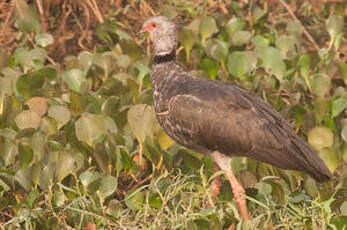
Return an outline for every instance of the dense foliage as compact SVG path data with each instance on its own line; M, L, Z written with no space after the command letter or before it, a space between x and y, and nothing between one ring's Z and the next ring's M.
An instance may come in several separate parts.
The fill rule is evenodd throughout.
M175 1L164 4L153 4L158 13L190 23L179 30L180 45L177 53L179 61L195 76L232 82L256 93L278 110L289 120L298 133L314 147L334 175L332 180L321 185L302 173L281 170L254 160L234 157L232 169L246 189L249 212L253 219L245 223L241 222L228 182L224 179L222 192L213 203L210 191L210 184L213 178L223 172L215 172L212 160L208 157L180 147L164 134L158 125L153 111L150 79L151 47L145 43L146 38L135 36L145 18L150 16L151 2L133 1L126 6L118 1L106 1L108 5L117 4L117 9L103 7L103 13L95 16L103 16L103 23L97 23L91 37L95 38L94 50L81 45L86 32L73 40L85 49L61 59L56 47L73 31L63 32L62 38L53 34L59 21L53 21L59 13L45 12L52 17L44 25L39 17L40 7L22 0L14 1L6 17L0 17L0 24L4 33L11 25L16 39L12 46L0 48L0 226L5 229L97 229L123 228L151 229L347 229L347 92L346 33L344 23L344 3L330 3L317 13L308 3L295 11L301 21L286 12L294 13L283 0L277 8L257 0L246 4L226 1L218 3L201 1L199 7L192 2ZM64 10L68 9L64 23L78 27L85 26L86 5L62 1ZM75 49L72 42L63 46L67 51ZM132 12L139 16L138 21L131 21Z

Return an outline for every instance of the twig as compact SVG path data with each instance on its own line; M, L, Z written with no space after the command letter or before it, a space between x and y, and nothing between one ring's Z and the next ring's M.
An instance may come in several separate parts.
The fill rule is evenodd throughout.
M150 5L148 5L150 4L145 1L141 1L141 4L142 2L144 6L145 5L149 11L150 11L152 15L156 15L156 13L153 9Z
M284 0L279 0L280 2L286 9L293 19L302 26L304 34L313 45L316 50L320 50L320 47L318 45L307 30L306 29L298 19L292 11L288 5L288 4L285 3Z
M8 13L5 21L3 25L3 27L1 31L1 35L4 35L5 33L5 31L9 23L9 22L14 10L14 2L12 2L11 7L9 13Z
M40 18L42 27L42 31L45 32L47 32L47 21L45 16L44 11L42 4L42 0L36 0L36 3L40 14Z
M95 1L96 0L92 0L92 3L91 0L87 0L87 4L91 7L99 22L100 23L104 23L104 20Z

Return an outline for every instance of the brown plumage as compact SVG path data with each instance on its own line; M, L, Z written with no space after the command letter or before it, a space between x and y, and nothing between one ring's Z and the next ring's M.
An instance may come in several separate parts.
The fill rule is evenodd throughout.
M168 135L185 147L207 154L216 150L227 155L244 156L253 158L271 164L280 168L298 170L307 173L318 181L329 180L330 172L314 150L296 134L287 121L267 103L255 94L232 84L213 80L196 78L184 71L175 59L175 50L176 46L170 45L166 54L161 47L162 55L156 55L153 65L151 77L156 113L169 112L168 114L158 115L158 121ZM174 28L173 23L162 16L150 18L144 25L145 28L150 22L156 22L159 27ZM168 34L166 32L159 38L163 41L177 43L174 37L175 31ZM154 46L156 45L155 33L152 37Z
M153 43L156 55L153 62L151 77L154 101L157 118L161 126L168 135L180 144L190 149L206 154L210 154L220 168L230 173L230 165L224 164L228 156L244 156L268 163L280 168L297 170L305 172L316 180L321 182L329 179L331 175L329 170L311 147L297 135L287 121L267 103L255 94L230 83L197 78L185 72L175 59L175 50L177 45L175 25L165 17L157 16L149 19L144 23L143 30L151 33L149 38ZM242 195L243 191L234 192L235 196ZM230 183L237 183L228 176ZM243 216L247 219L246 210ZM245 202L239 206L245 206Z

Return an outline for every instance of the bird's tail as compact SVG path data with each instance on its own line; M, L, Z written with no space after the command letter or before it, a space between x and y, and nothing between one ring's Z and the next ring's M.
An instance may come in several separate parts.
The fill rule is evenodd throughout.
M298 150L296 152L302 153L299 155L303 157L303 159L298 159L300 163L300 170L306 173L312 177L317 181L319 182L323 182L329 180L331 176L331 173L323 161L318 155L316 151L311 148L307 143L302 140L297 136L295 136L292 140L292 146Z

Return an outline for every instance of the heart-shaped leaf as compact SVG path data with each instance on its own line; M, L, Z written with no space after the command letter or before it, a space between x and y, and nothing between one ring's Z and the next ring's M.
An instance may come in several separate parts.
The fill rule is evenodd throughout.
M239 46L240 45L247 44L251 38L251 33L249 31L245 31L241 30L236 32L235 32L232 38L233 45L234 44Z
M63 179L74 171L75 167L75 161L71 154L72 153L64 152L59 152L59 159L58 161L56 174L57 178L58 181L62 181Z
M127 206L131 209L135 211L141 209L144 199L144 195L141 191L137 190L131 193L125 198L125 202Z
M153 133L153 127L155 118L154 115L153 109L151 106L144 104L138 104L131 107L128 112L128 120L130 128L135 136L138 140L139 142L143 143L146 138L147 137Z
M81 182L85 188L87 188L89 184L90 184L96 180L97 180L101 177L100 176L98 172L89 171L87 171L80 174L79 178L81 181Z
M244 79L245 75L250 71L252 67L248 56L245 52L236 51L229 55L227 64L228 70L232 75L241 79Z
M40 117L44 117L43 116L47 111L48 106L47 105L47 100L45 98L41 97L33 97L31 98L24 103L28 106L29 106L30 110L36 112Z
M312 90L315 95L320 98L322 98L330 91L331 81L330 77L323 73L319 73L314 75L311 80L311 84Z
M118 184L117 179L114 177L110 175L105 175L103 176L102 176L100 185L99 189L99 193L102 198L104 199L111 195L113 193L114 193L117 188Z
M215 19L209 16L206 16L202 17L200 22L199 31L200 34L202 39L202 43L205 44L205 40L210 37L214 34L218 32L218 29L216 24Z
M318 151L324 148L328 147L332 147L334 140L334 135L332 131L328 128L324 126L317 126L310 130L308 134L308 141L311 146Z
M197 41L196 35L195 34L192 30L187 28L183 28L180 32L179 34L179 38L180 42L183 46L185 50L188 63L190 60L190 51L194 45Z
M54 105L50 107L48 111L48 115L53 118L58 122L58 129L59 129L66 124L70 120L71 116L69 109L66 108L66 107L58 105Z
M47 47L47 46L52 44L54 41L54 40L53 36L47 33L43 33L35 35L35 43L38 45L42 47Z
M67 83L70 89L76 92L83 92L85 89L86 91L87 83L88 83L86 78L82 71L79 69L72 69L68 71L63 75L63 78L66 83Z
M331 105L331 110L332 116L331 114L332 118L333 118L340 114L343 110L347 108L347 100L344 98L338 98L334 100Z
M37 71L36 72L32 72L27 74L25 74L19 77L16 83L16 88L19 93L26 98L29 98L33 96L37 96L42 95L42 89L45 79L45 77L41 72Z
M309 72L310 72L311 64L311 58L309 54L305 54L300 57L297 63L297 65L299 69L300 73L304 78L308 78Z
M91 146L93 146L93 142L101 136L107 134L107 128L106 123L103 117L99 115L89 114L82 114L82 116L77 120L75 124L75 128L76 136L79 141L81 141L85 142Z
M245 27L246 23L245 22L242 18L236 17L234 17L227 22L226 27L228 33L231 38L233 37L234 33L241 30Z
M339 158L337 152L335 151L331 148L322 148L318 153L319 156L324 162L330 171L330 172L334 172L338 166L339 162Z
M292 35L286 36L288 35L285 35L278 38L277 39L275 43L277 48L279 48L285 56L288 52L295 49L296 38Z
M342 31L344 22L343 16L333 15L331 15L326 22L327 29L329 33L330 37L331 35L332 40L336 38Z
M277 79L281 80L286 70L286 66L284 62L281 54L279 50L273 47L263 46L255 48L255 51L258 55L262 61L262 66L268 71L272 74L276 76Z
M36 129L39 127L41 119L39 115L35 112L30 110L25 110L27 111L23 111L16 116L15 121L19 129L33 128Z

